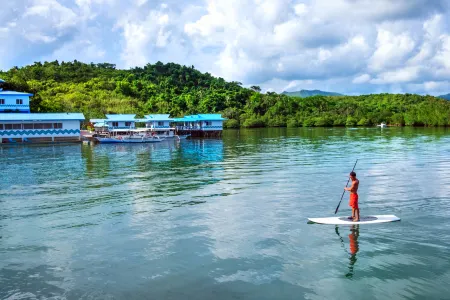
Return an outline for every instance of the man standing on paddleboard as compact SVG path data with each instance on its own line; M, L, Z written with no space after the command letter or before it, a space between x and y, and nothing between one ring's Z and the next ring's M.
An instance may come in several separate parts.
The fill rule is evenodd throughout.
M352 171L350 174L350 178L352 182L351 186L347 188L347 187L344 188L345 190L350 192L350 198L349 205L352 209L352 218L354 222L360 221L360 213L358 203L358 195L357 193L359 185L359 181L356 177L356 173Z

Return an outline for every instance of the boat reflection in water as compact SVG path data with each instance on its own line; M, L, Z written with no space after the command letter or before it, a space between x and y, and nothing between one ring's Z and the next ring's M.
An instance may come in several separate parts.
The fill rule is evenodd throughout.
M348 278L352 278L354 274L354 266L357 260L357 258L356 254L358 253L359 249L359 245L358 241L359 235L359 225L352 225L350 229L350 233L348 234L349 242L349 251L345 245L344 240L340 234L339 231L339 227L337 226L335 227L335 231L341 241L341 243L344 249L349 255L349 259L348 272L345 276Z

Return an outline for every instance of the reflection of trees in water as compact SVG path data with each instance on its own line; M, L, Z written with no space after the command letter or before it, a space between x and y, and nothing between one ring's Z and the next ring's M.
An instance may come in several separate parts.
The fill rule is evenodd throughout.
M339 227L337 226L335 227L335 231L337 235L338 235L341 242L341 244L344 249L349 256L349 260L348 271L345 276L348 278L352 278L354 274L354 266L357 260L357 256L356 256L359 250L359 244L358 240L359 236L359 225L355 224L357 225L352 225L350 229L350 233L348 234L349 242L349 249L348 251L346 247L343 239L339 232Z
M265 128L251 129L229 130L224 131L223 138L227 147L236 143L251 145L258 149L263 144L267 144L267 140L287 138L291 140L291 144L298 147L303 146L314 150L327 149L335 144L339 144L343 142L374 142L381 143L396 140L401 143L410 143L416 139L422 139L426 137L427 141L434 142L448 135L448 129L440 127L423 128L405 127L393 127L382 129L375 127L356 127L352 128L346 127L312 127L290 128Z
M105 178L109 176L109 173L111 169L109 155L109 153L105 151L96 151L95 146L91 145L84 145L84 143L81 147L81 156L85 163L86 169L86 177L89 179Z

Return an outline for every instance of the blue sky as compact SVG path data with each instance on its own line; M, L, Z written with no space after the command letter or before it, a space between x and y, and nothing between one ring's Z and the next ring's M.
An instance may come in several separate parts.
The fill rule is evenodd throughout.
M448 0L317 0L313 1L291 0L202 0L183 1L177 0L16 0L3 2L0 11L0 69L5 70L13 66L22 66L36 61L65 60L79 60L85 62L110 62L122 69L159 61L191 65L202 71L247 85L259 85L266 91L292 91L302 89L319 89L351 94L388 92L430 94L435 95L450 93L450 5Z

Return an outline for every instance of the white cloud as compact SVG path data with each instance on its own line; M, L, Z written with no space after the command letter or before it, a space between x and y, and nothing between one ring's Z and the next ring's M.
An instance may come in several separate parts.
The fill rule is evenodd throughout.
M446 0L435 0L431 1L425 0L417 0L413 1L407 0L398 0L394 1L388 0L379 0L375 1L369 0L336 0L332 1L324 0L315 0L315 14L327 20L334 18L342 18L344 13L347 20L356 21L367 23L379 22L393 20L397 20L414 19L427 16L443 9L447 6Z
M426 82L422 85L424 85L425 90L430 91L431 91L442 88L447 88L450 86L448 80L447 82L443 82L429 81L430 82Z
M375 84L398 83L411 82L415 81L419 78L420 72L420 67L407 67L399 69L398 69L394 71L390 71L381 73L377 76L377 78L371 80L370 82Z
M370 81L371 77L369 74L363 74L361 75L356 77L351 81L356 84L366 83Z
M25 35L25 36L29 41L33 42L37 42L50 43L55 41L57 37L53 37L38 33L39 32L30 32Z
M54 59L58 59L60 61L68 61L73 60L73 57L78 57L79 53L83 53L83 60L87 62L103 62L106 54L105 50L89 40L79 40L69 43L68 43L54 51L51 55L43 58L44 61L50 61Z
M124 60L127 67L141 66L147 64L151 59L152 49L157 48L164 48L169 45L172 32L170 28L172 21L169 15L159 10L151 10L146 17L141 19L135 15L129 15L125 17L118 22L118 28L123 29L124 44L124 48L122 52L122 59Z
M62 5L56 0L34 0L32 5L25 10L24 17L25 18L29 17L31 22L38 22L42 20L51 24L52 27L61 30L75 26L77 22L76 20L77 18L76 14L70 9ZM40 24L30 24L28 25L35 26Z
M446 34L447 35L442 35L439 40L440 44L440 46L434 58L438 63L442 64L442 66L445 66L445 69L450 70L450 35Z
M122 67L140 66L158 61L195 65L201 71L244 83L260 85L264 90L325 89L348 94L384 91L410 91L436 94L445 89L450 77L450 37L449 4L443 0L430 1L388 0L313 0L193 0L189 1L161 0L18 0L5 2L0 11L0 37L4 42L0 47L2 69L35 61L56 59L90 61L108 61Z
M297 15L299 16L306 15L308 12L308 6L304 3L299 3L294 6L294 10Z
M289 83L289 84L283 88L283 91L288 91L302 89L307 89L305 88L312 85L314 81L312 80L294 80L290 82Z
M413 93L420 93L438 95L447 94L449 93L450 81L427 81L423 83L419 83L409 84L407 86L408 91L412 92Z
M369 62L369 70L378 71L394 68L403 65L407 58L411 56L415 47L415 43L408 33L402 33L398 35L383 29L379 29L378 32L376 46L377 47Z

